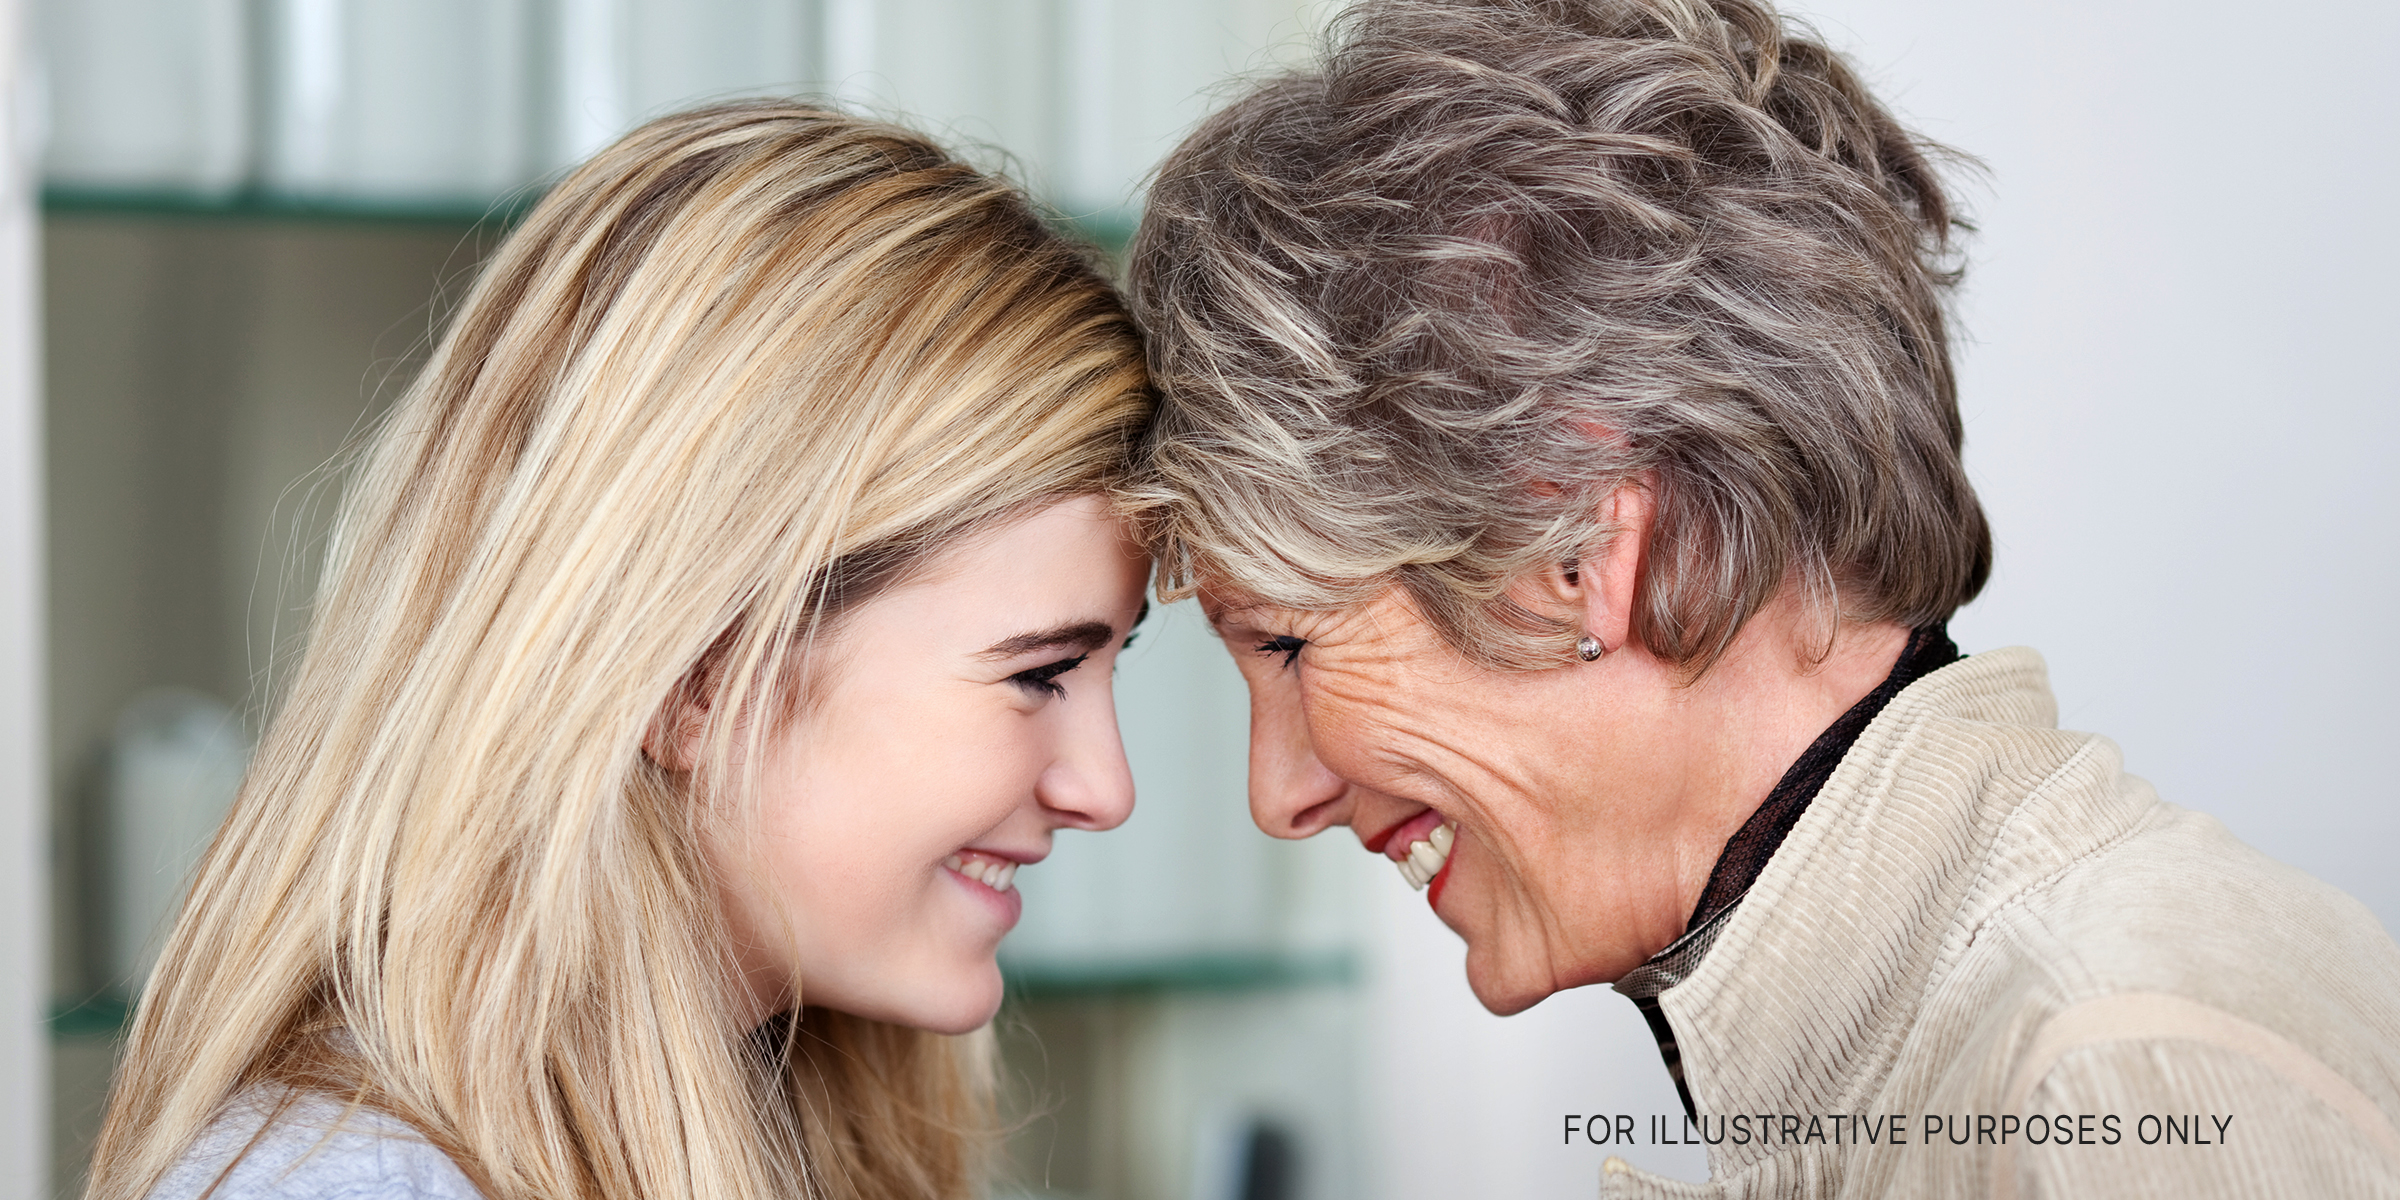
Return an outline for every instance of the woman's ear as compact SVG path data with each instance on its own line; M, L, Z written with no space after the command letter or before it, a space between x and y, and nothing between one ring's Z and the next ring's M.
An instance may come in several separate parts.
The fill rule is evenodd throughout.
M1609 531L1606 540L1588 548L1584 556L1552 565L1535 576L1543 604L1612 651L1623 646L1631 635L1632 615L1643 556L1653 519L1654 501L1646 478L1635 478L1618 485L1601 504L1599 525Z
M670 693L643 733L642 746L645 757L658 766L673 773L688 773L697 765L707 733L709 706L700 670L695 667Z

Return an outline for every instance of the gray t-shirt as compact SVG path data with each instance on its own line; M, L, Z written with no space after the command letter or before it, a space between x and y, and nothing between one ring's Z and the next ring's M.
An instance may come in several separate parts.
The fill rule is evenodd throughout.
M451 1160L398 1118L319 1095L297 1097L260 1135L275 1097L260 1091L242 1097L206 1129L149 1195L148 1200L196 1200L205 1192L214 1200L482 1200L480 1194ZM241 1158L212 1194L209 1189L238 1154Z

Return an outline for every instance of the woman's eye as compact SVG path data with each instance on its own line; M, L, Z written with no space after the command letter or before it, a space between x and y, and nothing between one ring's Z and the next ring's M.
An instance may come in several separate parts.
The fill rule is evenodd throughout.
M1036 693L1048 696L1064 696L1065 688L1056 681L1059 677L1075 669L1087 660L1088 655L1079 655L1072 658L1058 661L1018 673L1009 677L1009 681Z
M1303 639L1288 635L1278 635L1269 638L1254 648L1257 653L1267 656L1281 655L1283 659L1282 665L1286 668L1294 667L1298 655L1307 642Z

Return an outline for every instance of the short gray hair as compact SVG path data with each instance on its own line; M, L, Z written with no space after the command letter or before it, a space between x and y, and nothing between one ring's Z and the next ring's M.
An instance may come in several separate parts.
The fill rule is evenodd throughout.
M1759 0L1366 0L1339 19L1319 69L1269 79L1202 124L1160 168L1132 254L1131 293L1165 405L1147 449L1150 526L1170 591L1216 581L1280 606L1339 610L1398 583L1454 648L1484 665L1524 669L1560 663L1578 634L1507 599L1510 581L1607 544L1600 502L1620 484L1649 480L1656 511L1632 627L1648 648L1698 675L1789 581L1827 616L1920 625L1942 620L1981 590L1991 563L1989 530L1960 459L1962 432L1944 324L1953 212L1933 165L1942 152L1900 127L1837 55Z

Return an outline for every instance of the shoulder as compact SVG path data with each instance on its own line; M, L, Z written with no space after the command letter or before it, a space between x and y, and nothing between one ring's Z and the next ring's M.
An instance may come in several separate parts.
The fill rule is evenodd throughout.
M1958 981L2017 996L2024 1007L2019 1054L2073 1044L2153 1043L2152 1054L2205 1044L2258 1058L2271 1041L2284 1061L2296 1054L2341 1066L2386 1112L2400 1112L2400 1012L2387 999L2400 991L2400 949L2372 913L2350 896L2245 844L2213 818L2165 803L2140 779L2120 774L2099 787L2067 790L2012 816L2028 825L2055 819L2039 811L2131 802L2138 816L2103 842L2038 875L1997 868L1988 877L2012 883L1967 935ZM2003 835L1998 859L2036 857Z
M255 1091L240 1098L203 1132L149 1194L149 1200L366 1200L482 1200L479 1193L451 1159L399 1119L322 1096L303 1094L277 1110L276 1096Z
M1989 1161L1995 1195L2096 1193L2180 1197L2291 1194L2400 1196L2400 1146L2389 1043L2364 1060L2326 1059L2322 1047L2302 1044L2258 1019L2170 993L2125 992L2087 1000L2052 1015L2022 1050L1999 1110L2024 1117L2020 1141L1997 1148ZM2046 1115L2051 1137L2036 1139L2035 1118ZM2071 1121L2082 1121L2077 1138L2056 1136Z
M2139 780L2121 776L2106 789L2140 800L2140 817L2116 837L2021 887L1972 931L1946 1005L1984 1035L1967 1041L1976 1087L1950 1096L1953 1110L2022 1119L2020 1137L1987 1150L1992 1194L2252 1195L2259 1194L2400 1194L2400 1013L2386 999L2400 990L2400 951L2372 914L2349 896L2246 845L2209 817L2162 803ZM2070 1122L2079 1134L2063 1143L2051 1133ZM2093 798L2069 788L2058 803Z
M1975 1164L1978 1194L2400 1194L2400 1008L2400 949L2363 904L2243 843L2215 819L2164 803L2104 738L2052 729L2036 656L2006 651L1953 667L1892 744L1887 768L1863 791L1916 801L1904 811L1946 834L1961 866L1934 895L1944 926L1895 1092L1942 1118L1946 1154L1922 1156L1915 1169L1939 1173Z
M2247 1020L2330 1059L2375 1064L2387 1073L2400 1073L2400 1013L2387 1000L2400 991L2400 950L2372 913L2350 896L2243 843L2215 819L2161 802L2141 780L2123 777L2117 787L2141 800L2141 817L2119 835L2043 877L2025 880L1974 930L1967 955L2003 959L2030 978L2027 996L2052 1013L2126 993L2175 996Z
M1955 868L1928 868L1924 898L1941 906L1939 938L1947 944L1932 978L1935 988L2006 986L2023 1001L2049 1011L2119 992L2171 993L2264 1022L2305 1045L2347 1023L2385 1045L2400 1042L2400 1014L2382 998L2400 991L2400 949L2371 912L2343 892L2251 848L2211 817L2165 803L2147 781L2127 773L2117 745L2102 736L2056 730L2040 658L2020 648L1980 655L1928 676L1892 704L1913 709L1894 724L1880 771L1862 771L1857 788L1889 838L1924 842L1927 850L1956 856Z

